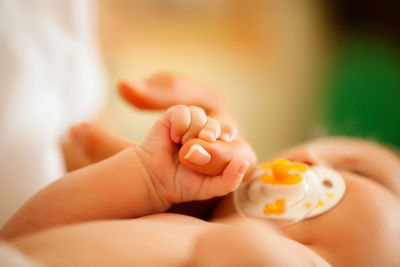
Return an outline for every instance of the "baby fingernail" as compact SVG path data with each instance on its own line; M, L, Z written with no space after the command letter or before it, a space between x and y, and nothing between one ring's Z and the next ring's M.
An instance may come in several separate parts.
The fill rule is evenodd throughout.
M203 165L208 163L210 161L211 157L211 156L203 147L198 144L193 144L186 155L185 154L184 159L193 164L199 165Z
M228 143L231 142L231 136L227 133L223 133L220 138L222 140Z
M238 173L240 176L244 175L247 170L249 166L249 163L246 161L244 161L241 165L238 170Z
M199 133L199 137L203 139L211 141L215 141L216 140L215 135L212 131L204 129Z
M233 192L234 191L241 185L243 178L243 177L249 166L249 163L246 161L245 161L239 166L238 171L238 178L240 178L237 182L233 188Z

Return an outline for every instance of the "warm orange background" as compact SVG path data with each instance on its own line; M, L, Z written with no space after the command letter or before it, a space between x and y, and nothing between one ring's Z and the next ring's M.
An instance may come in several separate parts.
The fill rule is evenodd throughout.
M174 71L187 74L203 82L224 93L246 136L255 149L261 160L283 148L304 140L314 100L314 92L321 68L326 57L326 37L321 33L325 23L316 5L304 3L313 1L281 0L258 1L252 0L195 0L191 1L179 0L99 0L99 18L100 40L109 77L109 97L106 113L107 124L117 133L136 141L140 141L159 114L152 112L143 112L130 108L120 100L116 94L115 86L119 78L134 80L141 79L157 71Z

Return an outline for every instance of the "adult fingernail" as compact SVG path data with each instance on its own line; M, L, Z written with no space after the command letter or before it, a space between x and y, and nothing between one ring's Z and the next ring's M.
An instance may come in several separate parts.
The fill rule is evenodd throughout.
M231 136L227 133L223 133L220 138L222 140L228 143L232 142L231 141Z
M197 144L193 144L186 155L185 154L184 159L193 164L198 165L202 165L206 164L210 161L211 157L211 156L201 145Z
M214 132L213 132L209 130L204 129L199 133L199 137L206 140L210 141L214 141L216 140Z

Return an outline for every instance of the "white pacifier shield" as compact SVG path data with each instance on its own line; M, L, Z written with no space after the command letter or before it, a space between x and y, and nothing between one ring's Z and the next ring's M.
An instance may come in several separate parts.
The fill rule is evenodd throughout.
M260 179L260 174L240 186L238 190L234 193L234 204L240 215L247 217L254 217L278 220L290 221L294 223L305 218L316 216L329 210L335 206L342 198L346 189L346 185L341 175L329 168L320 166L312 167L305 173L304 180L298 184L289 186L285 186L265 185ZM287 205L284 213L277 215L273 214L265 215L264 210L265 204L273 203L276 199L285 199ZM301 189L307 188L306 193ZM306 187L303 182L307 182Z
M340 174L333 170L329 168L321 166L316 166L311 168L315 173L321 184L322 192L319 203L315 209L313 209L307 217L311 217L316 216L325 212L329 210L335 206L343 197L345 193L346 189L346 184L343 178Z

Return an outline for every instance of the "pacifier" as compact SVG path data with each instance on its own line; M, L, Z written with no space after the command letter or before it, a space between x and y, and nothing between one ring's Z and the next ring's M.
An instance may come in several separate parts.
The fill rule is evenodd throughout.
M266 219L279 220L292 224L304 219L316 216L325 212L332 208L340 201L344 194L346 189L346 185L341 175L335 171L329 168L321 166L311 166L298 162L292 162L285 159L280 159L270 163L265 163L261 164L259 169L251 179L243 183L234 193L234 205L239 214L245 217L262 218Z

